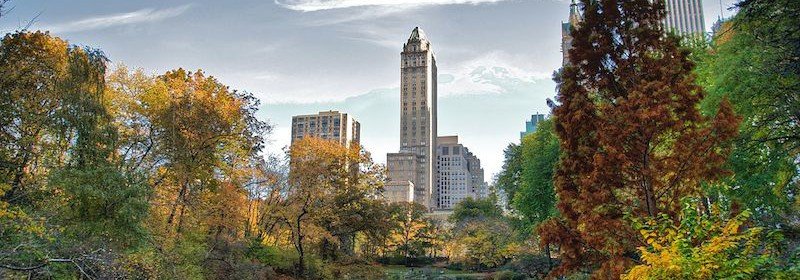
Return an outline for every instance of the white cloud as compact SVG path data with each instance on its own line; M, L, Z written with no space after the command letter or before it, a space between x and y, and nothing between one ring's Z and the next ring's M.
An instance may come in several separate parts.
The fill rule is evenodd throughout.
M158 21L178 16L188 10L192 5L185 5L163 9L154 9L150 8L124 13L120 13L105 15L90 17L74 21L62 23L41 27L43 29L49 30L53 32L74 32L101 29L118 26Z
M306 12L356 7L371 6L404 6L409 7L437 5L468 4L474 5L486 3L496 3L508 0L287 0L283 1L279 0L275 0L275 3L288 9Z
M440 76L445 75L446 79L440 82L440 96L467 94L502 94L511 85L523 83L534 83L538 80L549 79L552 74L528 70L534 68L534 66L525 64L526 59L520 59L501 51L492 51L460 63L452 67L442 67Z

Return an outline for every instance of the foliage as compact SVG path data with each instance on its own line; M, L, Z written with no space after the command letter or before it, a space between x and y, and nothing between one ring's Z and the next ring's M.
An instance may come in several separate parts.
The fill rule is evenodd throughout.
M299 256L297 264L299 274L304 275L304 266L307 249L307 244L318 244L320 256L326 259L336 259L338 251L349 255L353 250L356 233L371 231L370 223L381 223L386 216L382 214L380 203L373 199L382 187L383 174L381 168L372 162L369 153L363 151L357 143L351 143L348 147L334 141L310 137L294 142L289 152L290 161L289 186L290 190L280 216L290 230L292 237L291 241Z
M455 205L452 213L449 218L450 222L457 224L460 224L474 220L497 219L502 217L502 209L499 208L495 200L491 198L480 198L476 199L471 197L467 197Z
M709 186L707 192L710 197L732 200L750 210L758 224L772 228L792 229L791 221L797 219L798 207L794 198L798 192L798 150L800 146L798 124L800 104L796 94L800 88L800 75L797 59L800 50L797 46L800 41L799 22L795 15L800 12L800 5L795 1L743 1L738 4L740 9L736 16L722 23L708 49L695 51L699 81L709 93L702 105L707 113L715 109L720 100L726 99L730 101L735 112L743 117L727 166L736 174L726 179L726 184Z
M426 256L426 251L435 245L435 240L440 237L437 226L432 220L425 216L427 210L425 206L411 202L402 202L390 205L390 221L395 224L391 228L388 238L385 242L387 248L392 255L399 256L404 258L404 264L408 265L414 262L418 259Z
M553 175L559 156L558 139L553 129L553 119L547 119L539 123L535 132L524 137L520 146L522 157L519 188L511 200L511 204L518 214L522 216L525 223L525 230L530 231L539 224L556 213L555 205L556 201L553 183Z
M522 280L527 278L522 274L514 271L507 270L503 270L493 274L491 279L496 280Z
M632 227L623 218L626 214L636 218L666 216L676 219L681 197L700 192L702 183L720 178L724 173L722 167L727 154L724 144L736 134L737 120L728 102L722 102L715 118L701 116L697 106L704 94L691 71L695 65L689 60L690 52L679 45L680 39L672 35L665 35L662 20L665 16L664 1L635 0L631 1L582 1L583 21L571 31L574 46L569 51L569 63L557 77L559 106L554 109L556 133L559 137L562 156L554 177L560 216L547 221L540 229L543 244L559 244L561 264L554 274L564 275L580 269L592 269L594 278L610 279L617 278L635 262L638 247L642 244Z
M789 272L782 272L775 270L777 261L772 253L775 248L770 248L776 237L764 232L763 228L746 226L751 215L747 210L729 219L723 219L723 214L715 208L711 215L704 215L696 209L697 200L687 200L684 204L679 224L675 225L671 218L665 215L658 217L635 221L634 225L640 232L647 245L640 248L642 264L635 266L621 278L626 279L789 279L800 275L789 276Z
M508 201L512 201L520 185L520 178L522 170L522 157L520 145L510 143L504 150L504 160L502 168L500 172L495 179L495 187L496 187L504 192Z
M518 244L513 240L513 235L511 227L507 224L500 220L492 219L494 220L475 220L467 222L459 227L452 237L449 252L450 262L462 264L463 267L471 269L482 270L499 267L515 256L520 249Z
M493 198L476 199L468 198L456 204L450 217L450 221L453 225L452 233L445 245L450 264L465 268L481 270L490 269L499 267L520 253L521 247L516 238L516 234L509 221L502 215L502 211Z
M12 276L18 273L39 277L90 277L87 270L93 271L93 277L118 277L122 272L114 268L120 257L114 250L128 248L138 245L144 235L141 223L147 212L147 188L135 181L137 175L120 169L117 157L117 131L103 102L105 84L106 60L101 51L74 46L45 32L17 32L5 36L0 44L0 82L2 86L0 118L0 181L3 187L2 203L9 218L0 248L2 275Z

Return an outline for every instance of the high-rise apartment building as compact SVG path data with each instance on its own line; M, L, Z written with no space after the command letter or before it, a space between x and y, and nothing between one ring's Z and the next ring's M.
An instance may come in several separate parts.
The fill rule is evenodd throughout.
M667 15L664 21L664 25L667 31L672 31L684 36L697 35L701 35L705 33L704 19L701 0L665 0Z
M414 186L414 198L416 202L431 208L436 207L432 197L434 193L436 178L435 166L436 162L437 118L437 71L435 57L431 48L431 44L422 30L416 26L403 47L401 54L401 105L400 152L387 154L387 164L389 181L410 181Z
M305 137L316 137L329 140L336 141L347 147L352 143L360 143L360 124L351 116L346 113L335 111L324 111L317 114L293 116L292 121L292 132L291 130L292 143Z
M530 121L526 121L526 126L525 131L521 132L520 133L520 139L524 138L525 136L534 132L535 132L537 126L539 122L545 120L545 115L543 114L539 114L537 111L537 114L531 115L531 117Z
M665 2L665 7L667 14L663 21L664 26L667 31L671 31L684 36L702 36L705 31L704 18L701 0L661 0ZM582 21L582 18L577 4L572 0L568 21L562 23L562 41L561 45L562 53L562 65L566 65L569 60L568 50L572 47L572 38L569 31Z
M476 198L481 198L487 196L488 186L484 179L484 171L480 164L480 160L465 147L458 142L458 136L445 136L438 139L438 158L437 163L438 179L435 198L437 208L441 210L452 209L456 204L469 197Z

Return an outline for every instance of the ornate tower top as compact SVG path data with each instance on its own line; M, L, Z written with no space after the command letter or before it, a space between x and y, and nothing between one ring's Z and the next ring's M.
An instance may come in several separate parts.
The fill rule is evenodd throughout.
M575 1L576 0L572 0L570 7L569 23L573 26L577 25L582 19L579 11L578 6Z
M412 32L409 38L409 41L428 41L427 36L426 36L424 31L418 27L415 27L412 31Z
M420 27L415 27L412 31L410 36L408 40L404 45L403 52L418 52L431 51L431 44L426 35L424 31Z

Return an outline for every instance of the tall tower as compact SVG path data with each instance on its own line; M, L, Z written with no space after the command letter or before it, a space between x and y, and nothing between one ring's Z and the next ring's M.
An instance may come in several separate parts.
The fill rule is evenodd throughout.
M567 22L562 22L562 42L561 46L562 50L562 66L566 66L569 61L568 51L572 46L572 41L573 39L570 33L572 29L576 27L582 20L578 7L574 0L572 0L570 7L570 12L569 17Z
M678 34L686 36L692 36L703 35L705 31L703 12L702 8L702 4L700 0L664 0L666 3L667 16L664 20L665 27L667 31L673 31Z
M435 208L435 200L431 197L435 195L436 180L437 114L437 71L435 59L430 43L421 28L415 27L412 32L401 53L401 103L400 152L387 155L388 176L390 181L410 181L414 186L414 201L430 208Z

